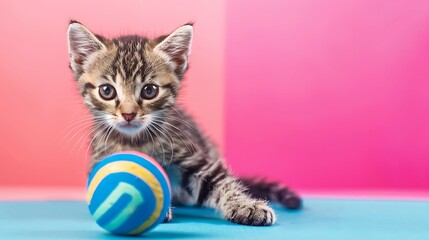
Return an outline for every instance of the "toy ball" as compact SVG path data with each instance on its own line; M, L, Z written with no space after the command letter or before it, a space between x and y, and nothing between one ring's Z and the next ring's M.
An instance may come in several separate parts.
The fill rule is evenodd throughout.
M171 187L167 176L162 167L152 158L144 154L136 152L118 152L103 159L97 164L91 172L88 181L86 198L89 210L98 225L104 229L112 233L122 235L137 235L152 229L164 220L171 203Z

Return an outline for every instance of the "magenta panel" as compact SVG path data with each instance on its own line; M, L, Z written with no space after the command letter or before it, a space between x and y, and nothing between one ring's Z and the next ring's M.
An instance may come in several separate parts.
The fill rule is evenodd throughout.
M227 2L226 63L226 150L228 161L239 174L268 175L300 189L429 189L429 1L338 0L320 1L301 0L279 1L256 1L251 4L246 0Z

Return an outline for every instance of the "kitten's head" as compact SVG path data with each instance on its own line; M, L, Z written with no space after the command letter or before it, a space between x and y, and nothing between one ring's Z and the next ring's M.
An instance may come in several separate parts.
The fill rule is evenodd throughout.
M151 39L139 36L126 36L110 39L95 34L78 22L71 21L68 28L68 47L70 58L70 66L78 83L79 90L86 104L98 123L110 127L120 134L131 137L139 135L162 111L167 109L174 103L184 74L187 69L193 30L192 24L183 25L167 36Z

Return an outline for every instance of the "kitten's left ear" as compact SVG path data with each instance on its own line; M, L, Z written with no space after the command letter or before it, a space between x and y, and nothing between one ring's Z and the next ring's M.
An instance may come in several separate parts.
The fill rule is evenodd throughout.
M82 74L84 70L84 66L88 61L90 56L101 51L106 50L105 44L101 41L102 37L94 35L91 31L80 23L76 21L71 21L69 25L67 33L68 41L68 49L70 57L70 66L75 74L77 80L80 74Z
M193 28L192 24L187 24L182 26L177 29L172 33L159 42L154 49L155 52L158 51L162 52L164 56L177 75L181 78L186 70L188 65L188 58L190 53L192 41L193 32Z

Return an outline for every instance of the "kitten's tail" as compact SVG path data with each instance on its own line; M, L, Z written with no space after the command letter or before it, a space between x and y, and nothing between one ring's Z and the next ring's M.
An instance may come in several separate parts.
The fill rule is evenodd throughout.
M249 194L253 197L272 201L277 202L289 209L300 209L302 206L302 199L295 193L285 186L279 183L273 182L268 181L262 178L239 177L239 178L243 185L247 187Z

